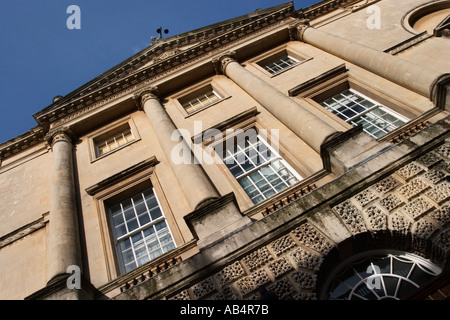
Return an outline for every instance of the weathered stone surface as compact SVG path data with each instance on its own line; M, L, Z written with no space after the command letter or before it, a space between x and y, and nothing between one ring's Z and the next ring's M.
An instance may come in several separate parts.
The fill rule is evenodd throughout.
M395 0L383 0L375 2L385 13L380 31L354 27L366 24L365 4L328 0L301 13L314 25L329 14L331 18L316 28L295 19L293 4L289 3L164 41L150 47L68 96L66 100L55 100L51 108L37 114L38 126L30 132L0 146L0 268L4 276L0 282L0 298L21 298L39 290L32 298L47 297L79 299L81 294L63 287L46 287L46 267L61 271L68 260L74 248L73 239L61 240L69 234L82 234L82 263L100 293L116 299L168 299L172 300L207 299L260 299L259 289L262 285L282 299L317 299L324 275L334 270L335 263L369 249L395 249L419 254L448 269L450 208L450 146L448 109L448 76L440 71L449 69L450 63L445 53L450 46L442 37L414 35L398 27L408 11L429 0L413 0L402 6L394 5ZM176 128L185 128L186 143L197 133L193 125L198 119L209 129L220 125L220 130L254 126L261 132L265 128L280 129L280 155L305 179L272 198L255 205L224 164L173 164L172 151L179 141L170 139ZM108 218L108 205L141 186L153 186L177 246L168 259L154 260L122 276ZM380 139L375 139L320 106L320 101L343 87L350 87L408 117L410 121ZM116 130L119 124L132 124L135 142L100 159L94 156L96 139ZM55 158L43 139L47 130L60 128L69 124L77 133L76 148L64 151L64 159ZM205 86L213 87L222 97L212 106L188 115L180 102ZM261 67L262 61L285 52L300 59L300 63L277 75L271 75ZM83 229L53 232L53 227L62 225L53 218L63 206L82 217ZM150 159L157 159L153 167L132 174L127 169ZM64 182L50 183L51 164L59 166ZM108 188L89 189L102 181L111 182L111 177L116 177ZM160 97L146 87L156 83L161 91ZM223 194L235 196L236 202L221 202ZM76 174L74 183L66 179L69 172ZM58 144L68 143L62 136ZM76 199L69 193L76 190Z

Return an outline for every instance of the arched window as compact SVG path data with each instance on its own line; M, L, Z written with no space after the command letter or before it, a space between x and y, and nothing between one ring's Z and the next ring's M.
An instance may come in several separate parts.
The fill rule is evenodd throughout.
M428 260L413 254L396 251L369 251L351 257L339 264L329 276L324 284L321 296L322 299L336 300L381 300L385 299L398 300L403 299L420 287L441 273L442 270Z

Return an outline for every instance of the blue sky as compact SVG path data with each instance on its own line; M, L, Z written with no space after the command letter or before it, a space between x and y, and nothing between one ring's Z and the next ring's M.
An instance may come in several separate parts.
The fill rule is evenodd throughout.
M287 0L147 0L0 0L0 38L1 42L0 59L0 144L28 131L37 124L32 115L51 104L53 97L60 95L64 96L148 46L152 36L157 36L156 29L162 27L170 31L165 38L229 19L252 12L259 8L263 9L288 2ZM80 9L81 29L67 29L67 20L73 15L66 10L71 5L77 5ZM294 0L295 9L304 8L321 1L316 0Z

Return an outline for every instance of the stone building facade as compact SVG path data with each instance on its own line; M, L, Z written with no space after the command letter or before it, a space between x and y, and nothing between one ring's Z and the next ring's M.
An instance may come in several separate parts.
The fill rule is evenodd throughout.
M449 269L450 231L450 151L449 126L450 94L449 27L450 1L348 0L326 0L307 8L296 8L289 2L166 39L162 39L64 97L58 95L49 106L34 115L38 125L26 133L0 145L0 299L231 300L260 299L264 289L282 299L446 299L450 296Z

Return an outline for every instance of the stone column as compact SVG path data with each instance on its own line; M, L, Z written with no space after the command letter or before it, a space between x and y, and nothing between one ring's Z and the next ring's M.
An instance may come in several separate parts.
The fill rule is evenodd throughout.
M450 76L441 72L430 69L413 63L396 56L371 48L353 41L336 36L309 26L308 20L302 20L292 27L291 33L293 37L297 39L345 60L411 90L428 98L441 108L449 107L448 95L446 87L448 84Z
M217 71L226 75L251 96L304 141L316 151L320 153L320 147L326 139L338 131L319 118L308 110L309 106L302 106L300 101L295 100L281 92L243 67L229 55L224 55L212 61L216 66Z
M57 280L59 275L67 275L67 270L69 266L78 266L81 270L81 256L77 212L76 205L73 160L73 152L72 136L69 130L62 129L49 133L49 143L53 152L51 179L52 183L51 190L48 241L47 248L47 279L49 283L53 280Z
M172 141L172 135L177 129L162 105L156 93L156 88L150 88L142 91L134 97L138 104L146 114L169 163L181 187L192 210L197 209L203 205L209 200L219 197L218 193L207 177L200 165L195 163L192 153L190 153L191 161L188 163L176 161L172 157L173 150L180 150L179 145L181 143L185 144L182 150L191 150L190 146L184 141Z

